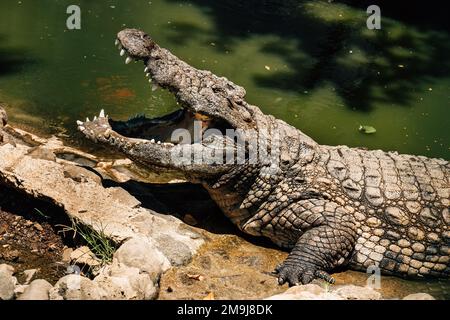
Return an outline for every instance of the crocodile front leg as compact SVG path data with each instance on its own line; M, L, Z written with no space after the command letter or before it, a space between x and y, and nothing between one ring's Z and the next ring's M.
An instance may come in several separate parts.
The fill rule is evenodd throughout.
M333 202L325 200L313 199L308 200L303 200L292 205L286 209L274 220L291 222L292 227L303 233L301 235L287 259L280 265L276 268L275 273L278 274L278 280L280 284L287 282L291 285L306 284L317 278L322 278L329 282L335 282L328 273L338 267L347 263L354 248L357 236L357 229L352 215L347 212L344 208Z

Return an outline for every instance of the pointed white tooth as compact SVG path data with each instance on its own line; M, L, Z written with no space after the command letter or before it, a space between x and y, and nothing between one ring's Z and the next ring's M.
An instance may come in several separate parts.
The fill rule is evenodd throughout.
M94 121L96 121L97 120L97 116L94 116L93 122Z
M82 126L83 124L83 122L79 120L76 121L76 122L78 126Z
M123 48L120 52L120 56L124 56L126 52L125 51Z
M125 63L127 64L131 63L133 59L131 57L127 57Z
M152 83L152 79L151 78L147 81L150 83Z
M86 119L86 122L90 122L90 120L88 116Z
M90 134L93 135L94 135L94 131L92 130L90 130Z
M159 87L157 84L153 84L152 86L152 90L153 92L157 90Z
M119 44L120 43L118 39L116 39L115 42L115 46L118 46Z
M105 114L104 110L103 108L100 112L99 117L102 117L100 118L105 117Z
M148 67L145 67L144 72L147 73L148 71Z
M79 128L77 128L81 131L84 131L85 129L85 127L83 126L79 126Z
M160 145L161 143L161 141L158 141L157 144Z
M146 73L146 77L150 77L150 73Z
M155 143L155 139L151 139L150 141L151 143Z

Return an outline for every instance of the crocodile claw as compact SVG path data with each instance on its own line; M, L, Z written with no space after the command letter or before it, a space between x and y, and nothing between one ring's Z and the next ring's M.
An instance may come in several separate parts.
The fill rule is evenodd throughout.
M309 283L318 278L322 279L334 285L335 281L327 272L321 270L316 270L313 266L309 266L298 264L290 264L282 263L276 267L273 273L278 275L278 284L282 285L287 282L290 286L304 285Z

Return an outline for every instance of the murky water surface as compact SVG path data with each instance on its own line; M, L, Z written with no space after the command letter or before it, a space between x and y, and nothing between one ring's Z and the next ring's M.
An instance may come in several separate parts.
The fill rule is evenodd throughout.
M78 144L82 137L76 131L75 121L97 113L100 108L105 108L112 117L124 119L141 112L154 117L176 109L174 98L165 91L152 92L144 77L142 64L125 65L114 47L115 33L125 27L138 27L148 32L157 42L197 68L208 69L245 87L249 102L297 127L321 143L333 145L342 144L450 159L449 123L450 115L450 36L446 31L403 23L384 16L381 30L373 31L366 29L366 13L362 9L339 4L316 1L300 1L295 6L289 1L248 1L186 1L166 0L138 1L81 1L82 30L72 31L66 30L66 8L74 1L62 0L1 0L0 5L0 102L7 102L11 122L44 134L58 134L73 144ZM376 134L366 135L358 131L359 125L370 125L377 129ZM444 296L448 298L448 282L432 284ZM410 286L415 283L398 280L395 285ZM421 281L416 287L419 292L424 285Z

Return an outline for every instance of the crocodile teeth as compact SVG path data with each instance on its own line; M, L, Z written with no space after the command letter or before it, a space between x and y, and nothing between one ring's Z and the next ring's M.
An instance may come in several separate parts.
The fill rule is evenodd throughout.
M86 130L85 129L85 127L83 126L79 126L79 130L82 131Z
M105 117L105 113L103 108L100 112L99 117L101 118Z
M147 73L148 71L148 67L145 67L144 72Z
M153 92L157 90L159 87L157 84L153 84L152 86L152 90Z
M118 46L119 44L120 43L118 39L116 39L115 42L115 46Z
M155 143L155 139L151 139L150 141L151 143Z
M79 120L76 121L78 122L76 122L78 126L82 126L83 124L83 122Z
M96 121L97 120L97 116L94 116L93 122L94 121Z
M87 116L86 121L86 122L90 122L90 120Z
M123 48L120 52L120 56L124 56L126 52L125 51Z
M146 77L150 77L150 73L146 73Z
M127 64L131 63L133 59L131 57L127 57L125 61L125 64Z
M152 79L151 78L147 81L150 83L152 83Z
M161 143L161 141L158 141L157 144L160 145Z

